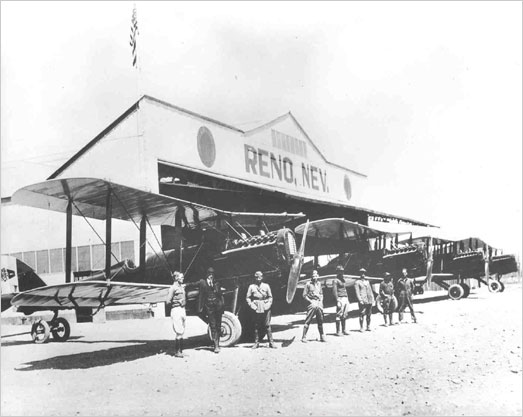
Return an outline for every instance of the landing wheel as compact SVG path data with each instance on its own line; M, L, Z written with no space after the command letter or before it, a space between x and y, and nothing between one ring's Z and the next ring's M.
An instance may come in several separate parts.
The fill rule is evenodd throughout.
M225 347L232 346L240 339L242 331L242 327L239 319L232 313L227 311L223 313L221 327L220 346ZM208 334L212 341L212 335L211 330L209 325L208 328Z
M55 341L61 342L65 341L69 338L70 334L70 326L67 320L61 317L60 317L50 322L51 326L51 332Z
M382 314L384 313L384 310L382 304L382 298L379 294L376 298L376 307L378 311ZM390 305L391 311L396 311L398 304L397 298L393 295L392 298L391 307Z
M47 342L50 336L50 328L48 324L45 320L39 320L33 324L31 330L31 335L34 343L41 344Z
M467 284L463 283L459 285L463 288L463 298L467 298L470 294L470 286Z
M462 286L458 284L454 284L449 287L448 292L449 297L453 300L458 300L463 297L464 293L464 290Z
M498 292L501 290L501 286L499 281L494 280L490 280L488 284L489 290L492 292Z
M498 281L500 285L500 288L499 292L504 292L505 288L505 285L500 281Z

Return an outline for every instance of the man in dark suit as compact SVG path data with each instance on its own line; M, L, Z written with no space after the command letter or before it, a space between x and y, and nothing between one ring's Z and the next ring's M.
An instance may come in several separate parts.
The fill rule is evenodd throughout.
M198 311L206 316L209 325L211 329L211 334L214 344L214 353L220 353L219 341L221 332L221 324L224 306L224 301L221 288L214 278L214 269L210 266L207 271L207 278L199 280L199 298Z

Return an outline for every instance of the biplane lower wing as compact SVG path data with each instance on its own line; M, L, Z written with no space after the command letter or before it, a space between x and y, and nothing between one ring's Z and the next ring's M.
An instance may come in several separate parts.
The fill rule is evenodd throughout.
M94 308L113 305L139 304L164 302L167 298L170 285L142 284L102 281L87 281L41 287L17 294L10 302L19 309L42 310L68 309L89 307Z

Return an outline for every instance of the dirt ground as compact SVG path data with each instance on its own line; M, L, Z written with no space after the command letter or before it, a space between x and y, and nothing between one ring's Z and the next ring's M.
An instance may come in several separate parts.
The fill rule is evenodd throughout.
M281 415L522 415L522 286L517 283L508 285L504 293L492 294L484 287L474 290L468 299L452 302L441 291L416 301L415 308L419 323L412 324L407 314L407 324L384 328L381 315L373 315L373 332L357 333L358 321L353 313L349 321L350 336L334 337L333 308L326 310L327 343L319 343L316 325L311 326L306 345L300 342L304 314L298 314L275 317L272 321L278 350L263 348L252 351L247 343L223 349L220 354L213 354L207 346L206 327L199 319L191 317L188 322L186 358L173 358L172 334L169 319L131 320L114 321L101 324L74 324L69 342L35 345L30 341L29 326L2 326L1 373L1 415L12 415Z

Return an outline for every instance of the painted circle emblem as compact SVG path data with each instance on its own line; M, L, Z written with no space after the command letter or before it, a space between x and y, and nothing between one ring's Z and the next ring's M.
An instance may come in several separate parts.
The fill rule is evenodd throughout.
M201 160L205 166L210 168L214 164L216 155L216 149L214 139L212 134L210 130L206 127L202 126L199 130L197 136L197 142L198 152Z
M347 200L350 200L352 195L351 184L349 177L346 174L344 177L344 189L346 196Z

